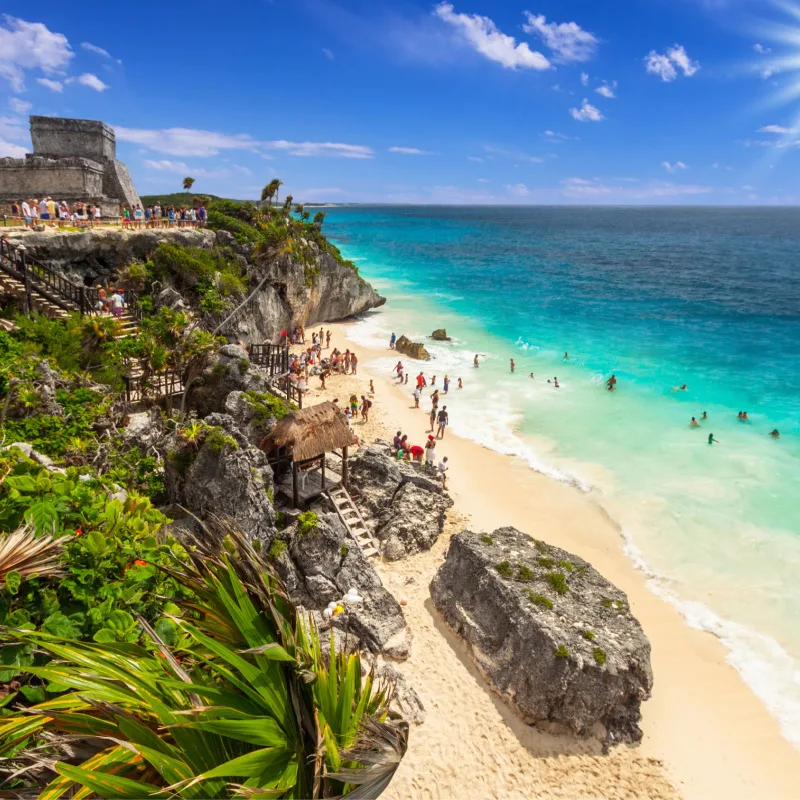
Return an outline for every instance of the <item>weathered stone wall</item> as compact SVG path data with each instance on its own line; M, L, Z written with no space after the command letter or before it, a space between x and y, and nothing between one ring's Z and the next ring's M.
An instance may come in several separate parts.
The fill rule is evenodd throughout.
M65 199L69 200L103 196L104 167L96 162L83 158L72 157L57 160L37 157L29 157L25 159L0 158L0 197L17 199L48 196L58 200Z
M34 154L56 158L71 157L75 156L103 160L112 160L116 158L115 136L112 128L100 121L36 116L30 116L30 128Z
M104 177L103 190L106 196L117 199L121 202L131 207L142 204L134 187L127 168L122 162L115 160L107 163Z

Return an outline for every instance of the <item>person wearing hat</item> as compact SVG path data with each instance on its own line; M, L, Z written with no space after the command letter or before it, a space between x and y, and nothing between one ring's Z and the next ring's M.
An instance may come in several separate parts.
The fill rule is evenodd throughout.
M106 291L100 283L96 287L98 300L96 306L96 310L99 312L108 311L109 309L108 296Z
M426 467L432 468L435 466L436 452L436 442L433 435L428 435L428 439L425 445L425 461Z

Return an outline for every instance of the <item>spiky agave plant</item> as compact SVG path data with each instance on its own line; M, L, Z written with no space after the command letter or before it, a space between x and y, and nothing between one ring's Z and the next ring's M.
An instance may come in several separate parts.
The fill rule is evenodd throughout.
M274 574L242 536L214 526L197 542L188 565L176 568L173 575L194 591L194 599L183 603L182 616L173 618L180 631L180 647L167 647L142 619L152 646L65 641L39 632L5 631L6 637L49 651L55 661L29 670L43 679L72 689L55 699L0 718L0 757L8 756L8 769L44 787L38 797L50 800L66 794L109 798L180 797L192 798L257 797L311 798L345 796L376 797L389 781L406 748L407 727L388 719L389 687L376 687L371 674L363 682L358 654L323 657L316 628L298 613ZM94 752L75 758L74 737L95 744Z

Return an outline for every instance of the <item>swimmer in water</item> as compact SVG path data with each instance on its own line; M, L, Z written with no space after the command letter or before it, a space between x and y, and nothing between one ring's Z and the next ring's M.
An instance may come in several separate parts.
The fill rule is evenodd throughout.
M780 434L778 430L774 429L770 434L771 437L776 439L780 438Z
M463 387L462 380L461 378L458 378L458 384L457 388L460 389L464 388Z
M702 414L701 419L703 421L707 420L707 412L704 411Z
M566 362L569 358L569 356L568 352L565 352L562 360Z
M673 387L672 391L687 391L687 384L682 384L681 386Z
M477 368L479 367L479 355L475 354L473 362L474 367Z
M708 444L711 445L714 443L719 443L719 441L715 439L713 433L710 433L708 437Z
M746 411L742 413L742 421L749 421L748 415Z
M535 373L531 372L529 377L531 378L529 379L534 379L534 374Z
M513 358L511 359L510 360L510 372L513 374L515 370L515 363Z
M613 373L606 383L609 391L614 391L617 381Z
M694 416L691 419L691 423L690 423L692 427L699 427L699 423Z
M554 388L560 388L557 377L554 377Z

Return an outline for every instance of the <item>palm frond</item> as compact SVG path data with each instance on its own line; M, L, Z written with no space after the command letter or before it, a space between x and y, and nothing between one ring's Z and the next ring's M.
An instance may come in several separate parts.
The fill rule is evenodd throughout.
M11 573L18 573L21 578L29 578L35 575L44 576L57 576L62 574L60 560L63 550L63 544L72 537L67 536L57 537L47 534L36 537L34 528L27 524L10 533L0 535L0 583L5 583L7 576Z

